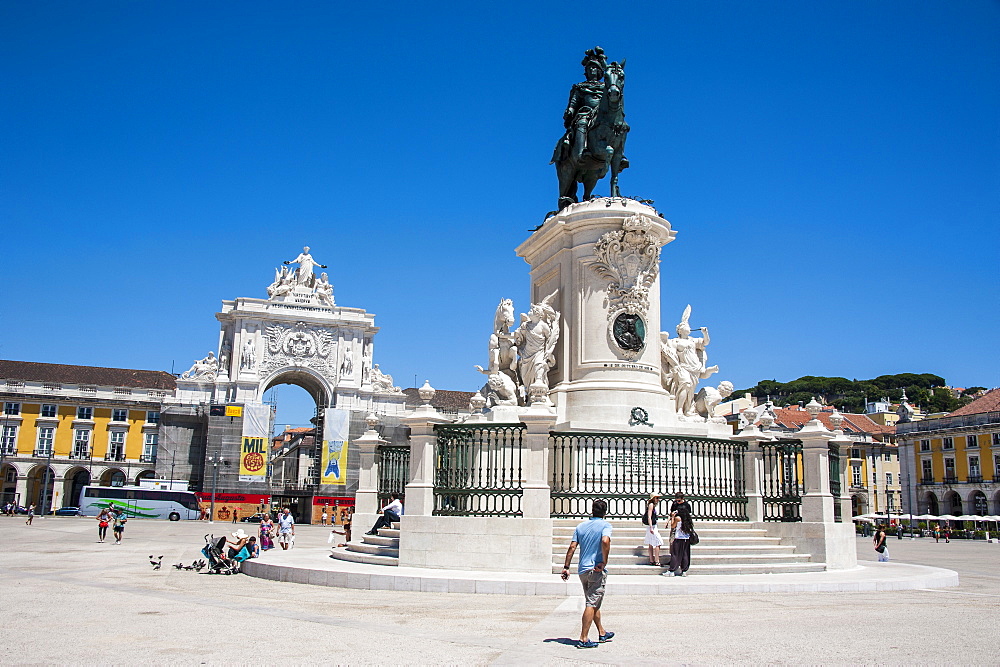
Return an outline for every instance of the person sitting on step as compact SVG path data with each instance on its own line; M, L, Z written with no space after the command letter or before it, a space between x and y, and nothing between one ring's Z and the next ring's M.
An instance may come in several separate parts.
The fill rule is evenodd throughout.
M403 513L403 507L402 503L398 498L397 494L393 493L389 495L389 502L380 511L381 514L371 530L366 533L368 535L377 535L379 528L389 527L395 522L400 521L400 517Z

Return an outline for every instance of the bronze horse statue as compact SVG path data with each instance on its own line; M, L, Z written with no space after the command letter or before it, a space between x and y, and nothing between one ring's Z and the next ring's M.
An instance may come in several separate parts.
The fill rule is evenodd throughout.
M584 185L583 201L592 199L595 185L611 170L610 197L620 196L618 181L619 173L630 165L623 153L629 127L625 120L623 104L623 91L625 80L625 59L620 63L612 62L604 73L603 94L590 122L586 137L586 146L579 158L570 145L572 129L560 141L555 150L552 161L556 166L559 185L558 211L577 201L578 182Z

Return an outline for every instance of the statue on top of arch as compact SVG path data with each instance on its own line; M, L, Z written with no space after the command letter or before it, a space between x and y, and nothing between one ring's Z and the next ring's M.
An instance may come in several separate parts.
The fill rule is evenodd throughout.
M327 268L327 265L319 264L310 253L310 246L305 246L300 254L294 259L281 262L283 266L275 270L275 279L267 289L267 294L270 299L292 295L313 297L323 305L334 306L333 287L329 281L328 274L323 272L318 280L314 272L314 267ZM288 268L292 264L298 264L298 268L292 269Z

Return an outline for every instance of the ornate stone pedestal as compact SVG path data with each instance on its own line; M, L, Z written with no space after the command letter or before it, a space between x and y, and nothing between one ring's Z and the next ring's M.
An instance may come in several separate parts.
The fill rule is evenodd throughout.
M553 304L562 315L563 332L555 350L555 364L548 376L557 413L556 430L588 430L725 436L732 432L723 424L679 420L673 400L661 382L659 249L674 239L676 232L653 208L633 200L603 198L571 205L547 221L515 250L531 267L531 302L537 302L557 291Z

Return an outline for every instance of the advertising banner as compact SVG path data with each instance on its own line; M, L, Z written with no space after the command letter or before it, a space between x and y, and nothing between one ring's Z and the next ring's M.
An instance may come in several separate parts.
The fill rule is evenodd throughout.
M244 482L265 482L267 473L268 453L268 430L270 422L270 407L262 404L247 404L243 411L243 426L240 459L239 481Z
M345 484L347 475L347 459L350 411L328 407L325 412L323 439L321 453L321 484Z

